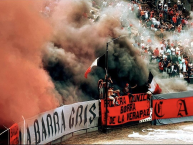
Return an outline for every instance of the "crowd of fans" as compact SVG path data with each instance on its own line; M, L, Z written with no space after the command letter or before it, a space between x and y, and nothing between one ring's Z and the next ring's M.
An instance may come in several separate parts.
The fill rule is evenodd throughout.
M168 76L164 74L166 74L170 77L187 77L189 83L190 81L189 77L192 75L192 69L193 55L192 51L193 47L193 39L189 38L184 39L178 37L179 33L187 29L192 31L192 23L189 23L189 17L188 13L183 5L180 1L172 6L170 3L163 4L159 1L156 9L151 8L147 7L141 7L141 2L132 1L133 5L133 11L136 11L137 16L141 21L142 25L143 25L147 28L149 28L154 31L160 31L160 43L156 47L152 48L152 37L148 36L146 39L141 32L131 38L135 39L134 40L133 46L141 51L141 56L145 58L149 58L150 62L154 60L159 63L159 68L160 72L163 72L163 77ZM168 31L175 32L171 34L173 38L165 40L163 38L165 32L163 31Z
M150 62L157 65L159 70L163 77L167 78L170 77L176 77L187 78L189 84L190 82L190 78L193 73L193 51L192 53L193 45L193 39L190 34L193 32L193 23L191 22L190 13L185 9L184 4L179 1L175 4L171 5L171 3L162 3L159 0L158 3L155 3L155 7L150 7L146 4L146 0L129 0L132 2L128 5L130 12L128 13L133 13L139 20L139 25L142 25L138 29L137 33L132 33L132 27L137 27L132 25L132 20L129 24L124 22L123 23L123 29L127 29L131 41L134 48L138 50L139 54L142 58L146 59ZM106 7L108 6L108 2L104 1L101 7ZM131 94L131 87L126 86L126 88L123 92L128 89ZM113 0L109 5L113 5L115 0ZM157 32L159 32L159 37L155 37ZM149 29L149 31L146 30Z
M167 3L161 3L161 1L160 0L156 6L155 4L155 7L142 6L141 2L140 1L132 0L131 9L131 10L135 12L136 16L137 16L144 27L151 29L153 31L159 31L160 33L160 38L163 38L163 35L164 31L171 32L175 31L179 33L180 33L184 30L187 30L190 26L191 28L192 23L189 23L189 18L190 20L189 13L186 9L185 10L184 4L179 1L175 4L172 6L170 2L170 1Z

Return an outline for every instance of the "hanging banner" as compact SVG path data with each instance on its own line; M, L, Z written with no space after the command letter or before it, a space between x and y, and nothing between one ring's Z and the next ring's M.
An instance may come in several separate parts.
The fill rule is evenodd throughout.
M159 119L176 118L182 117L193 116L193 111L192 107L193 101L193 97L186 97L184 98L179 98L169 99L153 100L153 117L152 119L154 120Z
M17 123L13 124L9 129L9 134L10 144L18 145L19 143L19 128Z
M129 95L123 96L118 97L118 103L121 105L117 106L112 106L112 100L108 99L107 106L107 125L110 126L120 125L128 122L137 121L150 117L150 102L147 94L133 94L134 98L133 97ZM106 125L106 100L101 100L101 114L102 124L105 125Z
M23 124L20 124L21 130L23 135L22 142L24 144L45 144L57 139L62 136L82 129L85 129L98 126L99 108L99 103L98 99L93 101L81 102L69 105L65 105L50 111L45 112L29 119L25 120L26 122L26 126L24 130L23 128Z

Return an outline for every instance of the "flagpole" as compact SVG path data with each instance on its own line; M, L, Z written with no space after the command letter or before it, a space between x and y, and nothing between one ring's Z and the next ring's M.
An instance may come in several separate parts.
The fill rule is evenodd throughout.
M107 132L107 116L108 116L107 112L107 108L108 102L107 104L108 98L108 79L107 81L108 77L108 42L106 45L106 55L105 60L106 58L105 62L106 72L106 115L105 113L106 121L105 132Z
M107 133L107 121L108 113L107 109L108 103L108 44L120 38L128 36L126 35L122 35L118 37L111 40L112 41L107 42L106 47L106 55L105 60L106 74L106 111L105 115L106 119L106 122L105 125L106 123L104 131Z

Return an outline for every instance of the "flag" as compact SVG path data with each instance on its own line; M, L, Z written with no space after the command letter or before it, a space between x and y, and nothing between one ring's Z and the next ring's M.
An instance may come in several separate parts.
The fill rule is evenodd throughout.
M92 67L96 66L101 67L105 69L105 54L103 55L100 57L99 57L96 59L95 60L91 65L86 71L84 76L85 76L86 79L89 72L90 74Z
M148 83L150 83L150 87L149 90L154 94L159 94L163 91L162 90L156 82L151 72L149 72L149 76Z

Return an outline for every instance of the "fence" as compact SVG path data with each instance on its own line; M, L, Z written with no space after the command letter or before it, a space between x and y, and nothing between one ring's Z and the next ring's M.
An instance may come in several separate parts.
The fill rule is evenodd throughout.
M20 141L15 143L28 144L53 144L60 143L76 135L87 133L100 129L101 125L105 125L104 123L106 118L104 117L105 109L104 100L99 101L98 99L93 101L81 102L69 105L65 105L60 107L37 115L31 118L25 120L17 125L17 123L0 134L0 137L7 136L7 139L11 141ZM116 126L121 126L125 124L141 123L153 120L151 124L158 125L188 121L193 121L193 110L191 106L193 102L193 91L188 91L186 92L154 95L151 102L146 94L138 94L134 95L134 100L130 101L129 95L119 97L119 106L112 107L111 101L108 102L108 117L107 119L108 127ZM18 133L20 128L20 134ZM152 101L152 105L150 104Z

